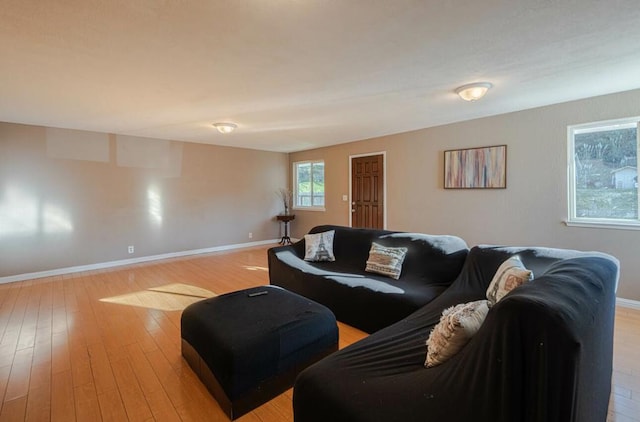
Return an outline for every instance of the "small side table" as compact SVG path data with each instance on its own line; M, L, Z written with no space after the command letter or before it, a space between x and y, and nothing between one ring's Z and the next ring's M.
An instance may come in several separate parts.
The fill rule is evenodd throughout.
M295 215L293 214L289 214L287 215L277 215L276 218L279 221L283 222L284 226L284 235L279 243L279 244L283 245L290 244L292 243L289 234L289 222L295 219Z

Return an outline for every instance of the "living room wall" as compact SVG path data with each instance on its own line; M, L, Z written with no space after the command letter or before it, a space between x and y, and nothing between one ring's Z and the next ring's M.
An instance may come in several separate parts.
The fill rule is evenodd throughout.
M0 123L0 277L201 249L271 240L279 237L280 229L274 217L280 210L276 190L287 184L288 154L174 141L141 138L4 123ZM134 255L127 252L129 244L135 247Z
M342 200L342 195L349 194L349 156L386 151L387 213L387 229L461 236L469 245L487 244L531 245L601 251L615 255L621 262L621 280L617 296L640 301L640 260L636 257L640 247L640 231L596 228L568 227L563 223L567 218L567 125L627 117L640 116L640 90L630 91L404 133L290 154L290 161L323 159L325 163L325 212L295 210L296 218L292 225L293 236L300 238L312 227L319 224L349 225L349 203ZM443 185L443 154L446 149L507 144L507 190L444 190ZM475 107L474 103L460 102L460 107Z

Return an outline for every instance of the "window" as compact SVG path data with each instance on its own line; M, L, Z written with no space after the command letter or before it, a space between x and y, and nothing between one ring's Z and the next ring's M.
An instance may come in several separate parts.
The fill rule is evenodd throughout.
M304 162L298 162L294 163L293 173L294 181L294 208L299 208L324 210L324 161L306 161Z
M640 118L632 118L568 127L569 179L569 223L606 226L640 226L640 220L638 214L638 128Z

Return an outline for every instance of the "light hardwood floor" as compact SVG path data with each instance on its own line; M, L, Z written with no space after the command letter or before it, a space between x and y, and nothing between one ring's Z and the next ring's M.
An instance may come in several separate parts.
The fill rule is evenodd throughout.
M0 421L227 421L226 417L182 358L180 352L180 311L168 311L101 301L106 298L144 291L149 288L174 283L194 285L220 294L249 287L268 283L266 247L197 256L26 281L0 285ZM616 313L614 384L608 421L640 421L640 361L637 356L640 345L640 311L619 308ZM291 405L292 393L290 389L275 399L242 417L238 421L280 422L293 420ZM364 333L339 323L341 348L364 337Z

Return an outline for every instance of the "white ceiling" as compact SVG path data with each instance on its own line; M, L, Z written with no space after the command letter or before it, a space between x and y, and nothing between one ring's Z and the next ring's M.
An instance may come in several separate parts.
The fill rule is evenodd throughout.
M0 121L289 152L390 134L640 87L640 9L638 0L203 0L0 0ZM452 92L457 86L476 81L491 81L495 87L478 103L466 103ZM217 133L211 122L232 121L239 126L230 136Z

